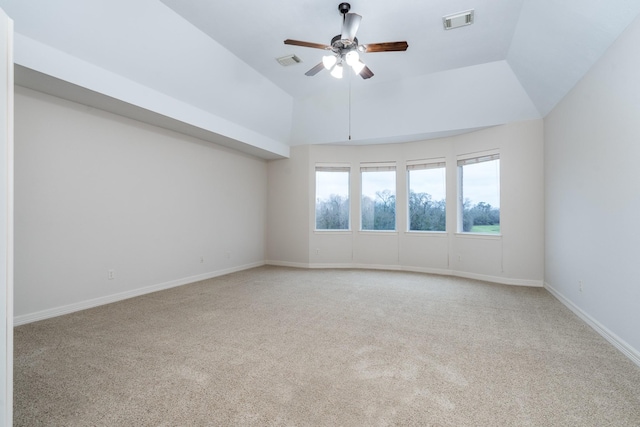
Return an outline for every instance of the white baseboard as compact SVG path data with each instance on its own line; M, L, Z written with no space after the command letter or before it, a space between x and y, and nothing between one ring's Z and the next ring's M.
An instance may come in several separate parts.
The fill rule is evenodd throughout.
M640 368L640 351L639 351L631 346L595 319L581 309L561 293L546 282L545 281L544 287L556 298L591 327L599 334L620 351L634 363Z
M446 276L456 276L456 274L453 270L447 269L430 268L411 266L403 266L401 271L430 274Z
M402 267L395 265L368 264L350 263L310 263L306 268L313 269L328 269L332 268L339 269L361 269L374 270L397 271L401 271Z
M531 287L543 287L543 281L539 280L521 279L497 276L484 275L447 269L427 268L410 266L348 263L296 263L290 262L269 260L264 262L269 265L298 268L317 269L327 268L344 269L362 269L381 270L402 271L423 273L459 277L501 284Z
M284 267L297 268L303 268L305 269L310 268L308 263L302 263L294 262L282 261L268 260L264 262L267 265ZM338 268L340 267L335 267Z
M37 312L14 317L14 326L22 325L87 309L131 298L200 281L264 265L264 262L257 262L193 276L183 278L145 287L92 299L59 307L44 310Z
M454 271L452 275L459 277L490 282L495 283L515 286L538 287L543 287L543 281L539 280L521 279L497 276L484 275L480 274L458 271Z
M502 284L522 286L533 286L538 287L542 286L542 281L526 280L475 274L450 270L394 265L385 265L350 263L302 263L278 261L266 261L243 265L175 280L115 294L105 296L63 306L44 310L14 317L14 326L17 326L107 304L147 294L236 272L265 265L269 265L298 268L311 269L333 268L340 269L365 269L382 270L403 271L461 277Z

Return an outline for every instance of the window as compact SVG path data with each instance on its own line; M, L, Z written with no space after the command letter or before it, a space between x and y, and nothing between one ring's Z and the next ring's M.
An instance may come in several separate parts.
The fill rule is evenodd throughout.
M391 164L366 164L361 167L361 230L396 230L395 204L396 198L396 174L395 165Z
M462 232L496 234L500 234L500 159L499 154L493 153L458 160L459 207L458 222L458 231Z
M316 201L315 205L316 219L316 230L349 230L349 213L350 209L349 196L349 167L345 166L316 166Z
M444 159L440 161L436 160L408 162L407 166L409 194L408 199L408 231L446 231L446 165Z

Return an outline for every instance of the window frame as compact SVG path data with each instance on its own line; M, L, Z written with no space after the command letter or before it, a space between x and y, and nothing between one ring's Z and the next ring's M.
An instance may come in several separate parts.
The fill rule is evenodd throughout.
M499 233L474 232L470 231L464 231L463 218L464 214L463 167L469 165L492 161L501 160L501 154L499 149L494 149L480 152L469 153L457 156L456 168L457 184L457 210L456 214L457 218L456 230L456 234L467 236L479 236L498 237L502 236L502 225ZM502 160L499 164L498 183L498 195L500 206L497 207L501 210L502 200ZM500 225L502 222L502 215L500 215Z
M397 233L398 229L397 204L397 166L395 161L393 162L364 162L360 163L360 210L359 215L360 220L359 231L366 233ZM367 172L394 172L394 186L393 190L394 204L394 228L389 230L365 229L363 227L363 181L363 173Z
M315 165L314 172L314 197L313 201L314 211L314 218L313 222L314 226L314 232L325 233L342 233L351 232L352 228L352 221L351 208L352 204L351 195L351 184L352 180L351 165L339 163L335 164L329 164L319 163ZM317 206L318 200L317 196L318 186L317 172L346 172L347 174L347 216L348 228L318 228Z
M447 193L447 167L446 158L442 157L443 158L437 158L414 160L408 160L405 165L406 169L406 233L427 234L440 234L447 233L448 223L446 219ZM444 199L445 203L445 230L411 230L411 213L410 208L411 186L410 172L413 170L426 170L429 169L444 169L444 191L445 195Z

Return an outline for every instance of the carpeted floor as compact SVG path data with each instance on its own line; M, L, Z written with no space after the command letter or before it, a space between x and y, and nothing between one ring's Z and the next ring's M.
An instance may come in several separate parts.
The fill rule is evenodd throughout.
M371 426L640 426L640 370L542 288L512 287L456 278L411 273L361 270L304 270L273 267L262 267L15 328L14 426Z

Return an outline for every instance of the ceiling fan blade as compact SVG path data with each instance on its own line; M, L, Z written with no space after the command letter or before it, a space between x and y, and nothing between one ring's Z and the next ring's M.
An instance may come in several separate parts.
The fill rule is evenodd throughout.
M315 43L303 41L289 39L285 39L284 44L289 45L293 45L305 47L321 49L326 50L331 48L331 47L325 44Z
M400 42L395 42L375 43L366 45L366 52L379 52L400 51L406 51L408 47L408 43L405 41L398 41Z
M365 65L359 74L363 79L368 79L374 76L374 73Z
M321 62L306 72L305 75L309 76L313 76L317 74L320 71L325 68L323 62Z
M353 13L348 13L344 15L344 20L342 30L341 39L353 41L363 16Z

